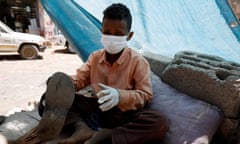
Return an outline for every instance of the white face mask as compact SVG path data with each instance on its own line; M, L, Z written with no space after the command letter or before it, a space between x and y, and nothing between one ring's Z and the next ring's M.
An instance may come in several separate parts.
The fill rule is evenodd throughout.
M109 53L112 54L116 54L120 52L121 50L127 46L127 36L120 36L108 35L102 34L101 41L103 45L105 50Z

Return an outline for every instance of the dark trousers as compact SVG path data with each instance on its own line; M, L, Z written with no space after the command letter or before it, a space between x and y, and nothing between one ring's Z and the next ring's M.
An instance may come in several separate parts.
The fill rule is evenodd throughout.
M83 96L79 95L75 95L75 99L69 112L65 122L65 126L73 124L80 120L84 120L91 128L99 130L99 129L104 128L113 129L112 138L112 144L144 144L148 143L152 141L160 141L164 136L168 130L169 126L166 118L159 112L155 110L147 108L142 108L138 110L134 111L121 112L116 106L110 110L105 112L101 112L99 108L99 104L97 103L97 99L93 98L87 98ZM40 104L39 109L39 113L41 117L44 110L44 106ZM44 99L45 95L42 95L41 101Z

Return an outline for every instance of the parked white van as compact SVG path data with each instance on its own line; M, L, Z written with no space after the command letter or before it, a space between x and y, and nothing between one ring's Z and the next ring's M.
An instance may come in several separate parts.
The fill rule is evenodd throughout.
M21 33L19 32L15 32L5 24L4 23L0 21L0 52L18 52L22 58L27 59L34 59L38 57L39 56L39 52L44 52L47 46L47 41L42 37L37 35L31 34Z

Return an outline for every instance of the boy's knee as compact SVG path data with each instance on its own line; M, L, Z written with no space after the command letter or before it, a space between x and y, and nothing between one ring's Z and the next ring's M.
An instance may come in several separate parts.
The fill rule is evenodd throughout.
M155 137L159 138L157 139L162 139L166 134L169 130L169 121L166 116L162 113L156 110L149 109L144 112L146 117L146 121L147 119L151 125L152 125L156 135Z
M156 119L157 120L156 124L156 128L155 128L157 136L159 139L162 139L166 134L169 130L170 127L169 122L169 121L165 115L159 112L157 115L158 115Z

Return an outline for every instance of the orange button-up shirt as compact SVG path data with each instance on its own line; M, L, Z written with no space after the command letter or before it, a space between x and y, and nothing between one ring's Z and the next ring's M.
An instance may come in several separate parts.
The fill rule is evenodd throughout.
M78 90L87 86L91 85L97 94L101 89L98 85L98 83L102 83L109 86L117 89L120 95L118 107L121 111L134 110L143 107L151 100L152 96L152 88L150 80L150 68L148 63L145 58L135 51L129 48L125 48L123 52L116 62L112 65L109 64L106 59L106 53L104 49L94 52L90 55L88 60L77 70L76 78L77 78L76 82L76 86Z

